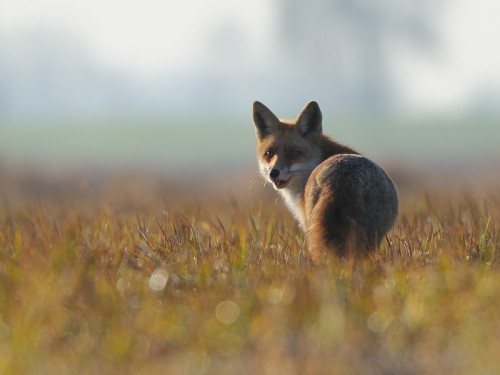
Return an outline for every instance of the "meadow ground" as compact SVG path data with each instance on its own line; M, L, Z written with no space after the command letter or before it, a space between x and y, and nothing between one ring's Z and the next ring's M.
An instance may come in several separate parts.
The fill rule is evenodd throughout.
M394 229L377 253L360 261L330 258L315 266L309 263L302 234L271 189L264 188L257 176L226 179L222 184L188 183L146 174L94 174L62 176L15 172L0 168L0 372L46 374L124 373L143 374L494 374L500 373L500 220L500 185L492 184L468 189L424 186L421 180L397 179L401 201L400 216Z

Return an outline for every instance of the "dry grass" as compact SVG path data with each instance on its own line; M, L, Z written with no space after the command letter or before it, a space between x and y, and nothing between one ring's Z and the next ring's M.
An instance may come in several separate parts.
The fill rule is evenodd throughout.
M487 374L500 373L500 332L499 189L470 193L400 188L402 206L398 224L378 253L361 261L331 258L318 266L312 266L306 255L303 236L274 195L262 193L259 184L222 192L187 188L169 181L137 175L107 177L58 179L1 172L0 179L0 371L4 373L81 373L256 374L434 374L438 373Z

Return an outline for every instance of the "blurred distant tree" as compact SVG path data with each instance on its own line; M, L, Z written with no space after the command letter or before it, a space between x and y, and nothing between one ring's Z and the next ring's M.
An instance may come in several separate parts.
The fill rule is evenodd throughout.
M386 106L393 100L393 89L390 58L395 55L389 52L394 48L417 48L423 52L430 51L436 43L434 10L441 2L437 0L317 0L313 2L305 2L301 0L280 0L278 7L278 30L286 59L292 64L295 72L302 71L301 79L309 80L312 84L327 85L333 90L337 91L335 99L346 105L359 105L370 110Z

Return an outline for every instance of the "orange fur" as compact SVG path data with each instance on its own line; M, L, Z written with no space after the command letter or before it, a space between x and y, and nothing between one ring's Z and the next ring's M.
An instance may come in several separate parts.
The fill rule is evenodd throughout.
M322 114L316 102L309 102L294 120L279 120L269 109L259 102L255 102L253 116L258 142L257 150L260 170L263 176L270 181L283 197L287 205L301 225L306 234L309 253L314 260L320 260L326 250L342 256L353 254L365 253L378 247L382 238L392 226L397 215L398 205L397 193L391 180L381 168L349 147L340 144L322 134Z

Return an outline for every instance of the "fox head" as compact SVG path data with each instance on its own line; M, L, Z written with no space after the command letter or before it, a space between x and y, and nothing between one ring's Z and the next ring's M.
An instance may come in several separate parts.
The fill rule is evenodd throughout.
M302 192L311 172L322 160L321 142L322 136L322 115L318 105L314 100L308 103L294 120L280 120L263 104L257 101L253 105L253 117L258 143L257 151L260 171L263 176L272 183L275 189L285 189L291 192Z

